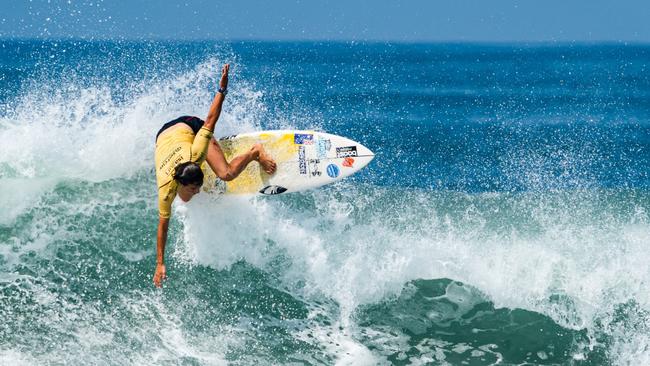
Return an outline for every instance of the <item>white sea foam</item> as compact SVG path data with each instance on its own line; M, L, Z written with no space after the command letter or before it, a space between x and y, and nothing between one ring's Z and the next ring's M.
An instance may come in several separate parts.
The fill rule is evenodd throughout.
M11 349L7 349L5 350L0 350L0 364L6 365L21 366L26 366L33 365L37 362L34 358L27 354L25 354L17 350Z
M135 173L152 169L155 134L164 122L182 115L197 115L205 119L213 94L207 86L217 77L215 70L219 70L221 60L214 58L206 61L187 73L153 84L142 85L131 90L145 90L139 94L131 96L125 101L118 101L111 96L118 91L105 84L82 88L72 76L62 85L52 80L45 80L41 86L20 97L14 108L0 117L0 180L6 188L0 194L0 205L10 208L0 212L0 224L8 225L21 213L36 202L40 196L62 181L81 180L96 182L131 176ZM216 131L217 136L256 129L265 109L260 102L261 93L253 90L245 83L231 86L231 92Z
M116 180L127 180L149 171L153 182L153 155L155 134L164 122L184 114L206 117L213 93L207 86L213 83L222 61L213 57L184 74L141 88L142 92L123 102L112 97L117 91L101 83L92 87L83 87L72 77L61 85L58 81L44 80L40 88L33 89L13 102L14 108L0 118L0 182L4 186L0 196L0 225L11 228L20 216L27 213L25 227L11 234L6 242L0 243L0 285L15 296L16 309L8 308L3 314L13 314L12 323L54 329L52 337L62 337L48 341L48 333L39 331L21 342L27 344L51 343L61 347L42 354L9 348L0 350L0 364L43 364L82 361L89 364L143 364L173 362L184 357L207 365L227 365L225 354L230 347L239 347L240 330L223 326L211 336L197 337L184 331L181 322L156 299L132 293L117 303L139 323L139 329L129 330L127 324L97 308L92 301L86 303L66 289L67 274L48 273L49 261L67 261L54 255L62 252L61 247L80 240L105 239L102 235L77 226L75 220L116 204L141 203L143 197L151 197L151 206L155 205L155 185L144 191L141 184L121 185L113 192L96 184ZM264 109L259 104L260 93L249 89L245 83L231 85L231 91L217 128L217 136L254 129ZM81 202L69 202L65 194L52 193L58 185L71 182L82 182L73 186L85 190L84 182L91 182L90 191L103 191L104 195L88 198ZM126 331L127 336L143 346L141 354L106 352L115 341L115 330ZM24 319L19 316L20 304L28 298L44 313L37 319ZM128 261L138 262L146 256L142 253L124 249L123 254ZM99 257L89 265L101 273L104 259ZM163 344L152 344L146 333L161 337ZM49 283L51 276L63 281L64 285ZM110 214L102 219L107 227L111 223ZM61 286L59 291L52 292L48 285ZM61 197L57 202L47 203L50 197ZM33 263L32 257L44 263Z
M433 196L427 193L406 193L400 201L378 189L371 190L375 200L392 200L392 204L368 207L366 193L345 184L340 191L322 190L303 194L306 208L296 210L276 199L210 198L197 199L184 214L185 234L177 253L179 257L192 248L191 262L223 268L241 259L264 269L273 257L289 256L291 266L279 271L289 289L302 282L303 296L325 296L335 300L340 307L340 324L345 330L354 328L354 311L361 305L376 302L399 293L408 280L450 278L476 287L499 307L527 309L545 314L564 327L577 330L586 328L592 336L612 320L617 307L632 300L644 311L650 310L650 299L644 287L650 280L647 245L650 229L647 216L640 210L632 217L617 218L611 215L615 208L608 207L609 213L600 211L598 193L581 192L571 203L560 193L537 196L478 195L459 198L450 213L425 202L448 199L441 195ZM624 360L633 348L635 358L648 357L646 336L624 326L611 333ZM486 202L498 202L509 206L534 207L529 212L521 212L530 223L518 226L507 222L519 218L478 207ZM352 214L359 207L366 207L365 211Z
M498 307L526 309L546 314L559 324L570 329L587 329L591 336L602 330L613 338L612 357L621 364L650 362L649 320L642 315L650 310L650 270L647 246L650 235L649 216L642 206L630 217L616 218L616 206L602 205L598 197L608 192L577 192L578 198L565 197L558 191L512 197L506 194L457 195L450 210L434 203L448 199L454 193L399 192L399 198L378 187L358 187L344 181L337 189L323 189L286 198L212 197L201 194L186 205L177 206L176 217L183 222L183 237L171 250L176 259L188 264L225 268L241 260L276 274L286 288L305 299L333 299L338 306L334 326L307 330L341 364L361 364L381 361L353 336L358 329L354 315L358 307L396 296L410 280L448 278L474 286ZM126 103L113 100L109 86L82 88L71 85L52 86L45 92L36 90L23 96L11 114L0 117L0 180L6 188L0 194L0 225L9 225L60 182L74 180L101 182L151 170L155 133L163 122L182 114L205 115L212 95L205 87L222 61L213 59L174 79L148 86ZM178 321L159 305L141 299L128 309L134 314L146 313L150 305L163 317L148 330L163 332L164 346L131 361L145 365L152 358L161 362L189 356L207 364L223 364L227 347L210 351L210 344L236 344L236 336L203 340L189 339L177 325ZM256 129L265 112L260 93L245 85L233 86L223 115L218 125L218 134L224 135ZM47 218L0 249L0 256L11 269L26 253L44 255L53 238L71 235L52 218ZM110 335L90 326L77 328L75 336L99 348ZM630 323L618 323L614 314L620 305L634 302ZM35 362L31 356L7 349L0 356L18 364ZM428 351L412 362L443 360L434 344L422 344ZM35 301L45 306L57 301L44 289L34 285ZM528 186L544 187L544 176L523 171ZM74 214L92 208L94 201L67 211ZM380 334L390 343L404 341ZM504 213L499 205L510 207L515 213ZM126 252L136 262L143 256ZM519 225L510 223L519 219L530 223ZM291 121L282 121L283 127L291 127ZM276 259L285 265L277 269ZM560 302L550 299L560 294ZM513 170L526 170L518 164Z

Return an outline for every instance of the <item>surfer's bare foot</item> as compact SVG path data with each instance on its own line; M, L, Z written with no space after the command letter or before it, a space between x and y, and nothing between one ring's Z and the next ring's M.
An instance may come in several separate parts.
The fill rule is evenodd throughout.
M257 144L253 147L258 151L258 156L257 160L260 164L262 168L266 173L270 175L275 173L277 167L275 161L268 155L264 149L261 144Z

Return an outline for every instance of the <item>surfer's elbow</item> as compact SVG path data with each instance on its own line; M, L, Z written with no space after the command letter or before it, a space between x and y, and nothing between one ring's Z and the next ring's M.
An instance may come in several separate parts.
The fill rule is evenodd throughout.
M217 173L217 176L223 181L231 181L236 178L236 175L235 175L229 170L225 171L222 171Z

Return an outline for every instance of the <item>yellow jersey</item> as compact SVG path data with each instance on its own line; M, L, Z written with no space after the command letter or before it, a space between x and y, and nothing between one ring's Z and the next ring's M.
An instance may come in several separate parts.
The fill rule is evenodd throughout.
M177 193L178 184L173 178L176 166L181 163L191 161L200 164L205 160L209 143L213 133L203 126L196 134L189 128L176 128L168 130L160 134L156 142L155 155L156 174L158 189L158 204L160 217L165 218L171 218L171 205Z

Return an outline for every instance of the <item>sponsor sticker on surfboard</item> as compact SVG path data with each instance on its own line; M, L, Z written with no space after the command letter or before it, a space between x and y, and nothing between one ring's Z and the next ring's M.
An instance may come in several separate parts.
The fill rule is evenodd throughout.
M357 147L355 146L347 146L345 147L337 147L336 150L336 156L337 158L356 157L358 156Z
M294 144L299 145L312 145L313 143L313 134L305 134L298 133L294 134Z
M327 172L328 176L332 178L336 178L339 176L340 170L335 164L329 164L327 167Z
M307 165L305 153L305 147L303 146L299 146L298 154L299 172L302 176L307 174Z
M219 194L251 194L276 195L307 190L333 183L353 174L364 167L374 158L374 154L366 147L359 143L344 137L317 131L305 130L272 130L244 133L217 140L226 159L230 160L249 151L253 144L260 142L278 166L274 174L267 174L255 163L248 165L235 180L221 181L213 171L206 165L204 191Z

